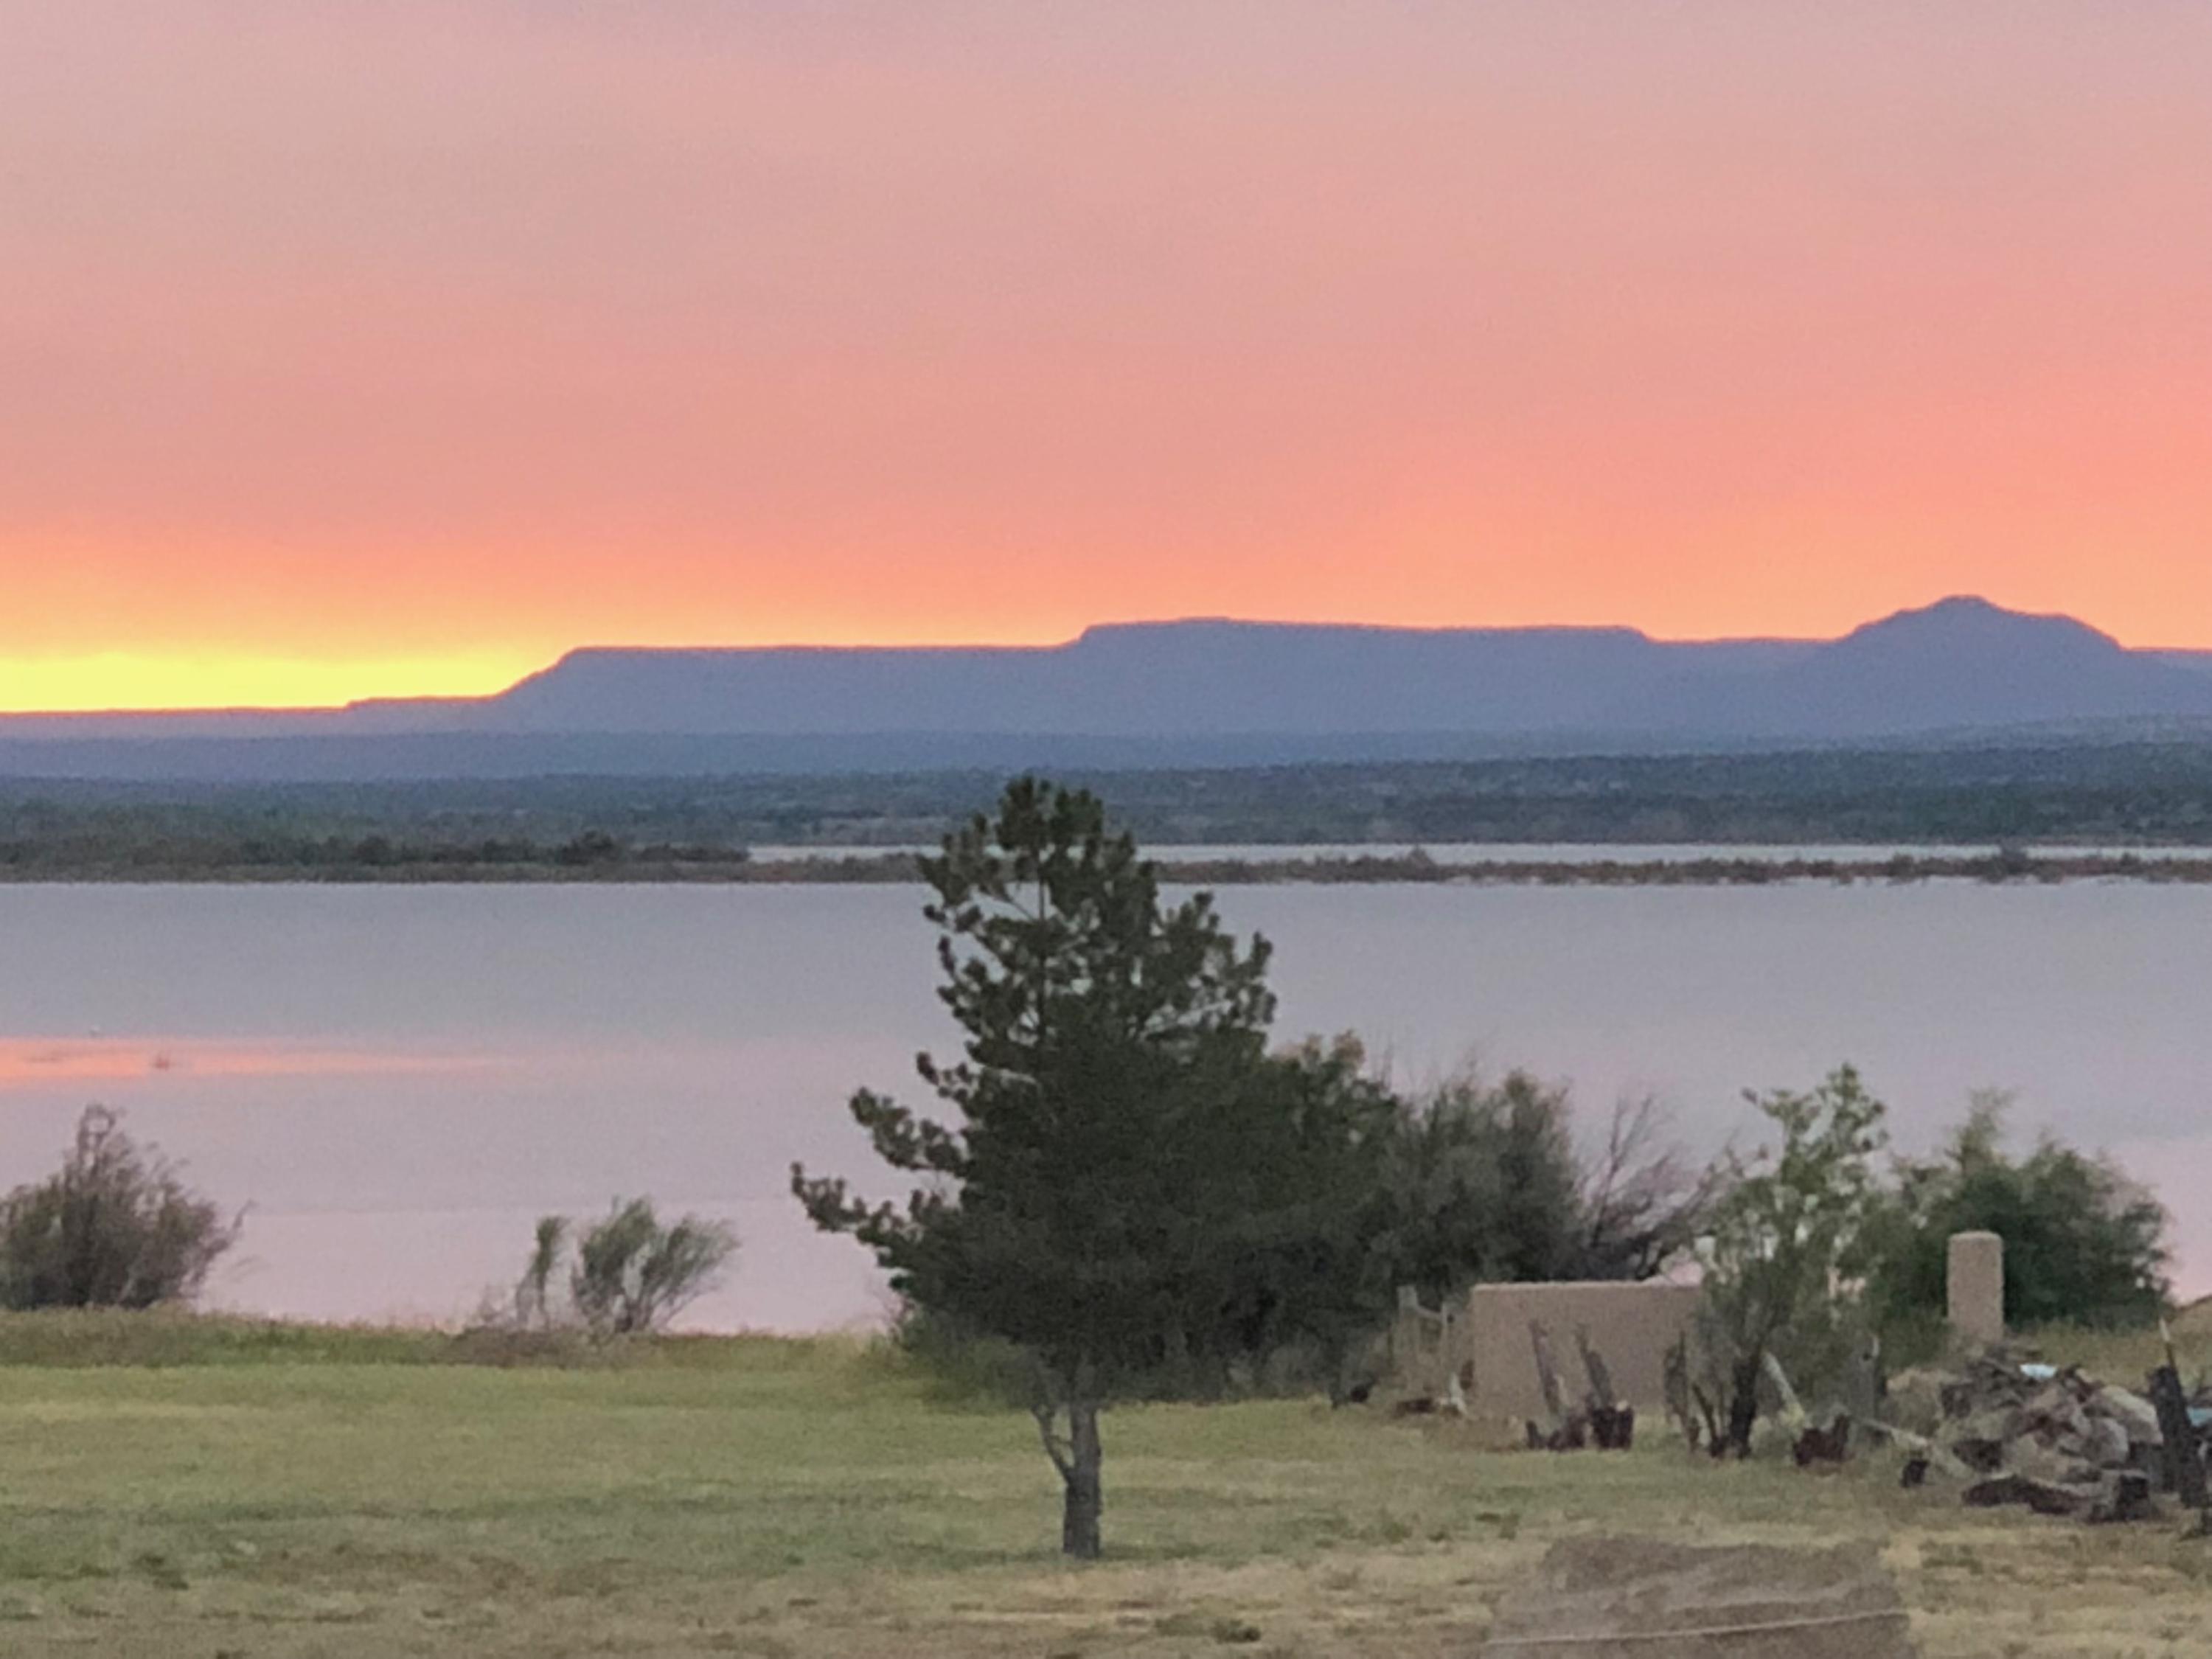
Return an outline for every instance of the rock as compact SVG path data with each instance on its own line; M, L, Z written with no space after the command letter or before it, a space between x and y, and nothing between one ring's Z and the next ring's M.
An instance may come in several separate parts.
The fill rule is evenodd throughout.
M2155 1518L2155 1509L2151 1477L2140 1472L2128 1471L2109 1475L2101 1484L2096 1498L2083 1516L2092 1523L2126 1522Z
M2041 1514L2059 1516L2085 1516L2095 1504L2098 1494L2088 1487L2038 1480L2016 1473L2008 1473L1970 1486L1962 1495L1962 1501L1969 1507L1984 1508L2022 1504Z
M2155 1408L2147 1398L2126 1389L2107 1384L2098 1392L2095 1408L2100 1415L2124 1426L2133 1445L2163 1446L2163 1437Z
M2069 1381L2063 1376L2036 1392L2016 1413L2014 1433L2031 1433L2050 1443L2062 1438L2077 1439L2087 1432L2089 1419Z
M2104 1470L2119 1470L2129 1467L2134 1445L2128 1425L2112 1417L2099 1417L2093 1419L2082 1439L2081 1450L2090 1462Z
M2074 1369L2023 1364L1995 1350L1969 1360L1954 1370L1909 1376L1910 1396L1923 1406L1931 1395L1939 1404L1942 1419L1931 1440L1915 1446L1908 1436L1890 1431L1900 1446L1925 1458L1929 1468L1967 1470L1965 1501L1977 1506L2018 1504L2047 1514L2112 1522L2142 1518L2164 1474L2157 1411L2149 1401Z
M1875 1549L1863 1544L1832 1549L1790 1549L1757 1544L1700 1548L1648 1540L1593 1537L1563 1540L1504 1594L1480 1652L1489 1659L1596 1659L1601 1654L1680 1659L1916 1659L1909 1613L1899 1589Z
M1943 1389L1948 1375L1931 1367L1916 1367L1890 1378L1882 1415L1892 1425L1918 1435L1932 1436L1940 1430L1944 1421Z
M1995 1474L2005 1465L2007 1447L2012 1443L2013 1437L1998 1427L1985 1426L1976 1430L1957 1431L1943 1439L1946 1445L1966 1467L1978 1473Z
M2036 1483L2052 1486L2086 1486L2096 1485L2103 1472L2090 1462L2030 1440L2016 1442L2007 1449L2005 1471Z

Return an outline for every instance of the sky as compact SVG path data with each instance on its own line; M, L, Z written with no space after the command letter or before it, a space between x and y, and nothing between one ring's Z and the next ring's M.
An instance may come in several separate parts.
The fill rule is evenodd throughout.
M1102 620L1205 615L1436 625L1629 623L1664 637L1822 635L1956 592L2084 617L2132 644L2212 646L2212 18L2203 0L0 0L0 709L272 704L495 689L578 644L1048 642Z

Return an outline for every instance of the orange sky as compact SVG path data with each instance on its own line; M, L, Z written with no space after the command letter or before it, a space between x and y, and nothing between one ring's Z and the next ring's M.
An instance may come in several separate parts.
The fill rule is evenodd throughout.
M1955 591L2080 615L2135 643L2212 644L2212 10L2194 0L1621 4L1616 0L1089 0L1089 3L492 0L77 0L0 12L0 708L319 702L360 695L492 689L580 642L1050 641L1095 620L1201 613L1426 623L1630 623L1666 636L1825 633Z

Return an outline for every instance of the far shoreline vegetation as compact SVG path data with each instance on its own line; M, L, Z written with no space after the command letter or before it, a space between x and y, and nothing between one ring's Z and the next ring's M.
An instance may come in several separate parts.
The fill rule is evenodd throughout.
M2212 885L2212 855L2051 853L2008 846L1994 851L1899 853L1886 859L1716 855L1668 859L1497 860L1461 863L1442 861L1425 853L1177 859L1169 848L1153 860L1161 881L1173 886L1400 885L1713 888L1814 883L1835 885L1907 885L1935 881L2033 884L2109 880L2178 885ZM919 854L827 848L809 855L758 859L741 848L598 846L503 848L490 857L473 849L400 843L366 849L342 845L263 858L112 862L0 859L0 884L410 885L906 885L923 881Z
M1714 886L1833 882L2129 880L2212 884L2212 744L2176 741L1945 749L1504 758L1071 773L1066 781L1106 798L1172 884L1345 883ZM902 774L590 776L295 783L0 779L0 882L154 882L907 884L922 878L910 848L930 845L994 797L1006 780L995 771L938 771ZM1406 850L1480 845L1577 849L1577 856L1463 863ZM1186 848L1255 848L1263 857L1194 857ZM1841 848L1900 851L1893 858L1835 856ZM1656 846L1700 849L1698 856L1650 857Z

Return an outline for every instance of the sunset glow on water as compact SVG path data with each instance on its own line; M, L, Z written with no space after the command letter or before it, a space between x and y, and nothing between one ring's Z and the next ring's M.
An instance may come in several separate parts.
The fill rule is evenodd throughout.
M488 1073L509 1068L515 1063L484 1056L417 1054L325 1048L287 1042L236 1043L192 1038L54 1038L0 1036L0 1089L49 1088L64 1084L148 1082L168 1079L240 1079L416 1077Z

